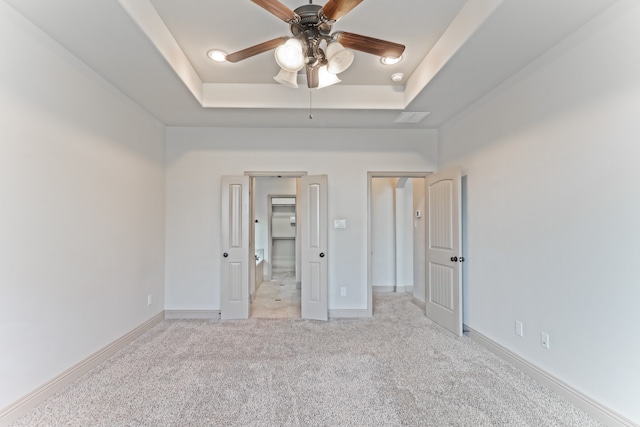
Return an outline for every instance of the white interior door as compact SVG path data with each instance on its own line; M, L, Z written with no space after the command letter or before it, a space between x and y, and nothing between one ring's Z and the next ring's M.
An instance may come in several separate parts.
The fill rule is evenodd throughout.
M428 225L427 229L426 316L458 336L462 335L462 297L461 264L463 260L461 252L461 175L459 168L427 176L427 195Z
M317 176L303 176L300 180L300 214L301 220L297 222L301 230L301 317L307 319L328 320L328 223L327 200L327 175L321 175Z
M249 315L249 243L250 239L249 232L249 176L222 176L221 205L221 238L222 244L221 251L222 255L221 268L221 319L247 319Z

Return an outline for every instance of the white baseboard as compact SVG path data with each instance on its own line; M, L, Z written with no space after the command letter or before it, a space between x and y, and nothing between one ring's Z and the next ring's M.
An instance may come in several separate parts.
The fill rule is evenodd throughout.
M391 285L392 286L384 285L374 285L373 284L372 289L374 293L390 293L395 292L395 286Z
M418 307L424 311L422 312L426 312L426 304L425 302L420 300L414 296L412 299L412 303Z
M373 285L373 292L376 293L413 293L413 286L404 286L384 285Z
M219 320L221 316L220 310L165 310L165 319L210 319Z
M39 404L97 366L109 357L132 342L144 333L162 321L165 317L163 311L136 328L60 374L0 411L0 426L4 426L9 424L32 410Z
M638 427L639 425L599 403L552 375L527 361L511 351L480 333L465 325L464 326L465 334L470 338L501 358L512 364L524 373L556 393L607 426L616 427Z
M376 294L396 293L401 294L406 294L404 293L413 294L413 286L405 286L383 285L373 285L373 293Z
M330 309L329 312L329 318L363 318L370 317L368 309Z

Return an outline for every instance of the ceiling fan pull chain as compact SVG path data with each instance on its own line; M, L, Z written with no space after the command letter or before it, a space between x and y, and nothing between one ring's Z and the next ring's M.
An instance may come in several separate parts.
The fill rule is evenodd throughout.
M311 120L313 119L312 110L312 91L309 91L309 119Z

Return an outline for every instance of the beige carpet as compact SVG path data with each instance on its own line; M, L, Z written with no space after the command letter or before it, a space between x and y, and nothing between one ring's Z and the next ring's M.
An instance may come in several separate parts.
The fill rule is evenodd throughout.
M375 295L373 319L342 319L320 322L297 319L252 319L241 321L165 320L94 370L42 404L36 410L14 423L14 427L37 426L407 426L597 426L597 422L465 337L456 338L428 320L406 295Z

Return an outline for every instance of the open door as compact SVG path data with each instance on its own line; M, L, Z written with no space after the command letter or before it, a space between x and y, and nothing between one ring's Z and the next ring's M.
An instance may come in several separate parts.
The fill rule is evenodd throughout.
M328 320L328 258L327 254L328 242L327 182L327 175L319 175L317 176L304 176L300 178L300 220L298 222L301 232L301 317L305 319Z
M247 319L249 315L249 244L250 240L249 231L249 176L222 176L221 205L221 250L222 254L221 269L221 319Z
M427 317L459 336L463 334L462 317L462 297L461 264L464 259L461 253L461 176L459 167L440 173L432 174L427 177L427 197L428 225L427 230L426 313Z

